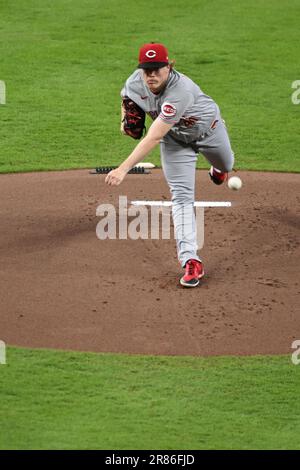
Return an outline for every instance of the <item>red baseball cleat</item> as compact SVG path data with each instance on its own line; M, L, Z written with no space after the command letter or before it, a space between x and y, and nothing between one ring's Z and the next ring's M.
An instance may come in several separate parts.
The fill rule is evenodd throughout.
M199 284L199 280L204 276L204 270L202 262L199 261L194 259L189 259L185 265L185 272L184 276L180 279L180 284L186 287L195 287Z
M209 171L209 175L211 179L215 184L220 185L227 179L228 175L228 173L227 172L223 173L212 166Z

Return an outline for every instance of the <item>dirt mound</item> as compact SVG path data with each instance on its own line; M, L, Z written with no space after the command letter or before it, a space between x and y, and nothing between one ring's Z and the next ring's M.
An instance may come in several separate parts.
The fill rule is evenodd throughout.
M6 175L0 175L0 252L1 260L0 339L11 345L97 351L176 355L263 354L290 353L293 339L300 339L300 316L297 308L299 252L298 174L240 172L244 185L240 192L230 191L226 186L218 187L212 184L205 171L197 171L197 200L232 201L232 208L213 208L205 210L205 244L201 252L207 275L196 289L184 289L177 283L182 271L177 260L174 240L99 240L96 236L97 217L96 208L101 203L112 203L118 207L118 195L126 195L130 199L171 199L161 170L156 169L149 175L128 175L121 187L111 189L104 184L105 175L91 175L85 170L76 171Z

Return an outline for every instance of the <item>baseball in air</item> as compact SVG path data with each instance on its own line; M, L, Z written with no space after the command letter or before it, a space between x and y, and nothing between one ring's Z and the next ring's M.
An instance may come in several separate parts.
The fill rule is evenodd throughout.
M228 181L228 187L233 190L239 190L242 186L242 181L239 177L235 176L231 177L230 177Z

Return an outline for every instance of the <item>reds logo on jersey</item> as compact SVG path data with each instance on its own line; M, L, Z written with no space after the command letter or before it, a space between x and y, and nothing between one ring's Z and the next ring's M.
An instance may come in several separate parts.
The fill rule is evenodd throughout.
M173 117L175 116L177 111L175 106L169 103L165 102L162 106L161 111L164 117L169 118Z

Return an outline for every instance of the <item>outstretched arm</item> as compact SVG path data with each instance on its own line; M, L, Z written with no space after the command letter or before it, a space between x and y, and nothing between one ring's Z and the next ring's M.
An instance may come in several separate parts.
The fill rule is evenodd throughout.
M128 171L145 158L148 153L158 145L161 139L164 137L174 124L168 124L163 121L159 118L157 118L150 127L148 132L146 136L142 139L129 156L117 169L111 171L106 177L105 182L109 185L118 185L122 182Z

